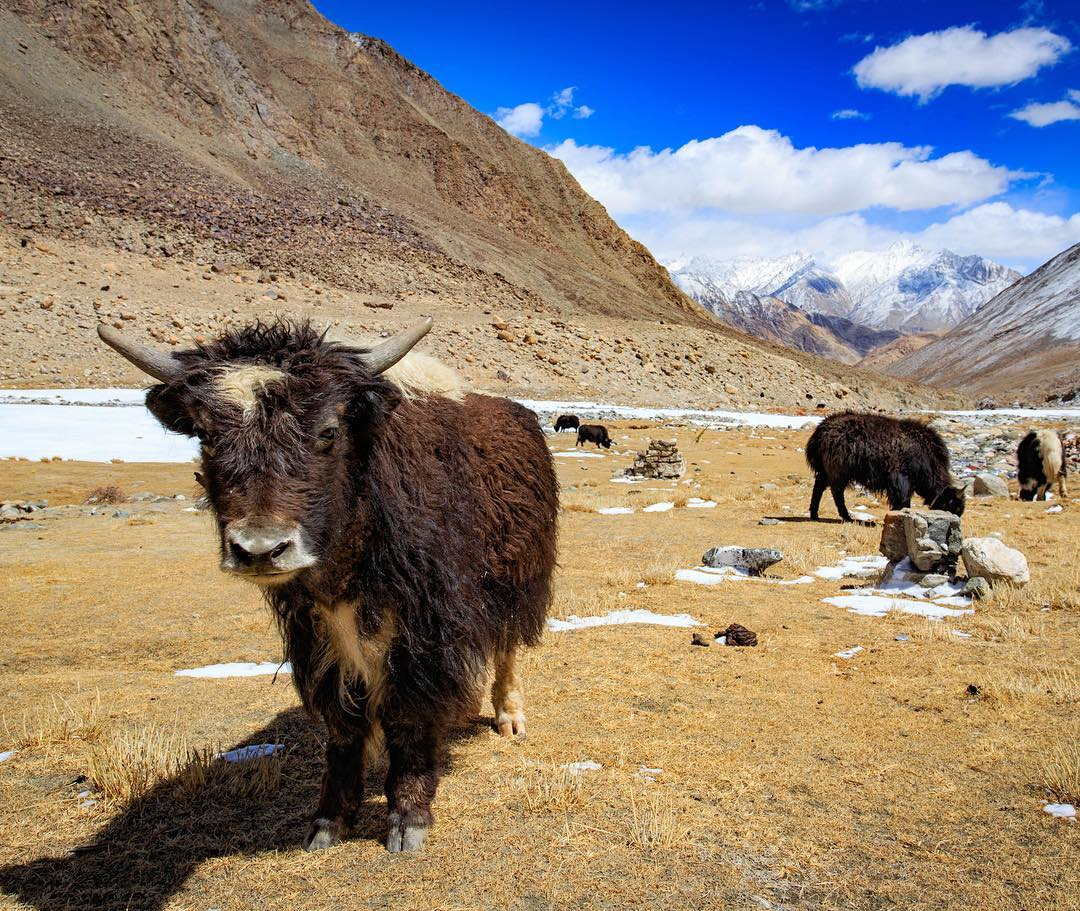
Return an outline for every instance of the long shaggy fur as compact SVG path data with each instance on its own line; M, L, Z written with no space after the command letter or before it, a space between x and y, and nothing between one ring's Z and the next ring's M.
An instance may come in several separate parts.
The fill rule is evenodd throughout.
M1048 491L1056 479L1059 487L1059 493L1062 498L1067 496L1066 484L1067 466L1060 437L1054 430L1030 430L1019 443L1017 451L1019 494L1021 500L1029 501L1037 499L1046 500Z
M203 476L222 534L228 522L254 514L276 515L299 523L320 560L268 594L304 706L326 719L331 741L320 816L351 807L357 796L340 782L374 723L385 729L391 753L391 817L415 810L418 825L431 820L423 800L408 796L419 787L430 803L438 773L430 758L447 726L479 705L478 676L487 660L539 642L551 596L551 575L556 560L557 482L550 453L533 413L511 401L452 390L451 373L423 363L396 372L410 388L402 390L388 374L372 377L358 356L363 350L330 341L307 323L274 322L243 327L177 357L185 369L179 378L149 390L148 405L165 427L203 439ZM219 393L222 369L260 368L256 404ZM339 629L354 627L363 640L385 641L380 648L342 649ZM346 605L355 615L333 617L339 641L335 651L328 642L327 609ZM321 452L318 441L328 422L341 428L331 451ZM376 676L340 664L385 661ZM417 779L408 769L427 762L431 767ZM365 680L379 680L379 694L366 692ZM434 390L423 388L422 375L435 376Z
M934 429L920 421L847 411L832 415L823 420L812 434L806 448L806 458L816 477L810 510L812 518L817 519L820 499L827 486L831 490L840 516L846 521L851 521L843 497L845 489L852 483L859 483L869 491L886 496L892 509L909 507L912 494L918 494L932 507L961 514L964 507L963 493L953 486L949 470L949 454L943 439Z

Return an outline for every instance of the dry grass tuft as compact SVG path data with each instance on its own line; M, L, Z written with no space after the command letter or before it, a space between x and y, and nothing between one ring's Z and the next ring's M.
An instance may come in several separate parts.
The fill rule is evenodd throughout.
M1056 801L1075 805L1080 804L1080 745L1074 742L1065 746L1056 748L1045 757L1040 766L1041 783Z
M116 485L111 484L97 487L89 492L84 501L85 505L120 504L126 502L128 498L126 494Z
M102 713L100 695L84 703L75 705L62 698L53 697L51 707L44 712L37 713L33 719L25 716L15 725L5 717L4 724L7 739L11 741L16 749L29 749L78 741L95 742L104 735L107 720Z
M602 616L619 608L619 600L617 592L594 586L593 587L577 588L572 587L560 588L553 603L552 615L562 617L573 615L581 617Z
M1074 704L1080 702L1080 680L1073 670L1065 668L1046 670L1036 668L1008 674L1001 673L991 678L983 688L984 694L994 701L1005 704L1031 699L1047 699L1054 704Z
M681 826L670 800L646 787L639 796L633 789L630 793L630 817L627 821L627 830L630 844L647 853L672 850L686 841L689 831L686 827Z
M99 744L89 758L88 771L91 782L108 799L129 802L139 799L158 786L166 784L175 789L178 795L189 799L209 794L238 798L267 796L276 792L281 780L281 751L272 756L236 763L216 759L212 748L192 749L181 736L160 726L151 725L113 733Z
M982 639L994 641L1020 642L1043 635L1043 622L1041 617L1014 613L1001 618L993 615L976 616L974 623L974 631Z
M921 628L917 628L912 634L914 639L929 641L954 641L951 631L951 627L944 621L925 618L925 622Z
M565 768L531 764L523 767L521 774L507 779L505 783L515 802L524 807L527 812L541 814L564 814L583 808L585 801L582 776Z

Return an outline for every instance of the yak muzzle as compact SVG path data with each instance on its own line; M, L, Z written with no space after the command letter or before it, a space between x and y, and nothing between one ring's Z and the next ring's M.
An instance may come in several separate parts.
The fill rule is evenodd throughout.
M316 561L306 544L302 530L298 524L280 521L268 516L252 516L231 522L224 529L221 567L224 571L243 576L261 584L280 584L301 570L313 565Z

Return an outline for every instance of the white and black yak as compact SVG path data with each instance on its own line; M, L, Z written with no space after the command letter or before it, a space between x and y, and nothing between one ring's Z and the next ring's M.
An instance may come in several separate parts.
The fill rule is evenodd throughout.
M845 505L844 492L850 484L857 483L874 493L886 496L892 510L909 507L912 495L917 493L930 507L961 515L965 505L964 485L953 480L950 473L948 448L940 435L924 422L849 411L832 415L824 419L814 431L806 446L806 459L816 476L810 504L810 517L818 521L820 501L826 488L830 489L840 517L845 522L853 521Z
M537 644L544 629L555 562L558 487L551 457L534 414L510 400L461 392L449 369L422 355L405 356L430 328L431 318L370 349L330 341L305 322L256 323L190 350L163 354L105 326L98 330L104 341L159 382L147 394L147 407L167 429L200 439L203 478L219 532L222 570L259 584L276 618L297 689L307 710L324 718L328 731L321 795L303 844L309 851L339 843L353 821L364 797L363 748L381 732L387 749L388 850L418 850L430 827L444 737L452 723L478 710L484 667L494 661L493 705L499 734L523 734L526 720L514 663L518 648Z
M1046 500L1048 491L1056 479L1060 494L1063 499L1068 496L1066 486L1067 466L1060 437L1053 429L1030 430L1019 443L1017 450L1019 497L1023 501Z

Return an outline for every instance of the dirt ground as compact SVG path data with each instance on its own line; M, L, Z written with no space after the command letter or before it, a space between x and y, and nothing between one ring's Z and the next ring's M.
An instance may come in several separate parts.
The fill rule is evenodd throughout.
M693 647L690 629L628 624L549 634L524 661L530 736L516 743L495 736L488 716L456 733L435 805L437 820L422 854L388 855L382 845L384 804L378 770L370 778L369 810L346 844L312 856L299 846L317 792L323 730L303 716L287 675L218 680L175 677L174 670L230 661L275 661L281 644L257 593L219 573L210 518L183 503L130 503L128 517L69 515L0 527L0 751L16 751L0 765L0 908L77 909L421 908L604 909L1062 909L1079 907L1080 826L1042 812L1047 799L1079 801L1080 501L1050 515L1042 503L976 499L963 519L965 535L998 533L1029 556L1033 580L1023 591L1000 590L973 615L938 623L904 614L864 618L823 602L842 582L783 586L750 580L705 587L674 580L675 570L696 566L707 547L721 544L776 545L786 556L771 572L788 580L847 555L875 553L879 529L804 520L809 494L803 431L673 431L626 424L613 431L617 446L601 458L557 456L564 503L555 617L599 615L621 607L693 615L709 633L737 621L758 633L758 648ZM194 493L190 466L3 463L0 500L46 498L54 505L80 502L91 487L114 482L129 492ZM676 436L688 459L687 483L612 484L609 480L651 436ZM277 757L234 768L208 758L217 749L270 742L285 745ZM633 515L599 515L596 506L634 505ZM573 774L561 764L592 760L600 769ZM715 509L685 508L689 496L715 499ZM675 501L668 513L642 513L641 505ZM556 453L574 449L567 433L551 442ZM865 650L849 661L834 654L857 644Z

